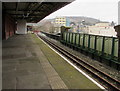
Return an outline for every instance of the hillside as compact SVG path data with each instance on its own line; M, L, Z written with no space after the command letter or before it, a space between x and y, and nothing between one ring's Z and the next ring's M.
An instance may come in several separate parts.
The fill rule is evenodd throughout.
M94 18L93 18L81 16L82 17L66 17L71 21L69 22L74 22L78 24L79 24L84 20L86 25L92 25L102 21L99 20Z
M78 17L72 16L70 17L65 17L69 19L70 23L73 22L76 24L80 24L84 19L86 25L93 25L99 22L103 22L99 20L94 18L86 17L82 16ZM42 24L46 22L46 21L53 22L55 20L53 19L45 19L41 21L40 20L39 24Z

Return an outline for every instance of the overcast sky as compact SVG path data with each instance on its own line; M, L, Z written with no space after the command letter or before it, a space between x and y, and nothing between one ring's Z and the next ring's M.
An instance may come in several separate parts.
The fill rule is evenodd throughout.
M103 21L109 21L109 22L113 21L117 23L118 23L118 1L120 1L120 0L75 0L75 1L64 7L53 13L45 18L45 19L54 18L57 16L85 16L94 18L99 19Z

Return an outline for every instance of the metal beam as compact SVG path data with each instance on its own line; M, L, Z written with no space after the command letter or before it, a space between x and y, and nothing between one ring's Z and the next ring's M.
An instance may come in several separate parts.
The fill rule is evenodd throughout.
M68 5L68 1L66 4L65 2L63 3L59 2L61 3L55 2L43 2L37 3L39 2L33 3L35 2L25 3L23 5L24 9L23 10L21 5L21 10L19 9L20 3L21 2L14 2L14 6L10 6L15 8L8 9L10 8L7 8L7 6L8 4L5 2L4 9L3 7L4 14L9 14L15 18L16 15L16 19L20 18L24 19L23 18L27 20L28 21L30 21L31 16L32 17L31 21L36 21L34 22L38 21L37 22L39 21L48 15L62 7L66 5L67 3Z
M16 12L33 12L33 10L19 10ZM34 10L34 12L44 12L44 10L40 9L42 10ZM15 12L15 10L5 10L8 12Z
M29 6L30 7L32 3L28 3L27 7L23 10L25 11L29 10Z
M16 2L16 13L18 10L18 4L20 3Z
M40 8L41 4L35 9L34 8L34 12L33 10L31 14L30 12L30 16L32 14Z
M18 8L18 2L16 2L16 9L15 13L17 14ZM17 18L17 15L16 16Z
M11 14L9 15L16 16L17 15L18 16L22 16L24 14ZM32 16L39 16L43 14L31 14L33 15L29 15ZM28 15L28 17L29 17L29 16Z
M23 13L27 15L27 13L31 12L31 7L32 9L31 5L34 3L29 3L25 9L21 11L25 12ZM35 6L35 5L34 4L34 6Z

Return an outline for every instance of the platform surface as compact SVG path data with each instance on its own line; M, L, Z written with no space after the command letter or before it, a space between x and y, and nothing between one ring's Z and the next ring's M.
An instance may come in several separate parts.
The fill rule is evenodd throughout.
M47 60L43 53L42 52L38 47L35 42L30 35L16 35L6 40L4 40L3 43L3 48L2 46L3 51L2 58L3 56L2 63L2 70L3 74L2 79L2 83L3 89L55 89L53 88L58 89L62 88L63 89L67 89L66 85L63 82L59 76ZM58 86L57 86L48 80L48 77L45 71L49 70L48 69L53 72L51 73L53 74L55 74L58 81L59 80L61 82L62 86L61 87L59 83ZM44 66L44 69L43 66L44 65L46 65L47 67ZM41 60L45 62L44 63L42 62L41 61ZM49 75L53 76L51 74ZM53 81L52 79L51 81ZM48 70L45 70L46 69Z
M53 51L33 34L28 34L26 35L15 35L7 40L3 40L3 45L2 50L3 48L2 63L2 69L3 75L2 79L3 89L99 89L99 87L93 83L88 79L81 74L72 67L62 58Z

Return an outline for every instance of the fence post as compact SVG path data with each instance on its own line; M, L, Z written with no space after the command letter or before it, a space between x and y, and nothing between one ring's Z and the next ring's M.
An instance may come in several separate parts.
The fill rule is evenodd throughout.
M94 47L95 52L96 51L97 43L97 36L95 34L95 40L94 44L95 42Z
M71 44L73 44L73 34L72 32Z
M70 44L70 33L69 31L68 41Z
M111 58L114 57L114 50L115 42L115 38L113 36L112 41L112 45L111 54Z
M70 48L70 37L71 33L69 31L68 41L68 45Z
M85 40L85 33L83 36L83 45L82 45L84 48Z
M75 33L75 43L74 43L76 46L76 41L77 33Z
M78 46L80 47L80 39L81 35L79 34Z
M104 51L105 45L105 36L103 36L102 47L102 55L104 55Z
M88 41L88 50L90 47L90 40L91 36L89 34Z
M63 40L63 34L65 31L65 27L63 26L61 26L61 40Z

